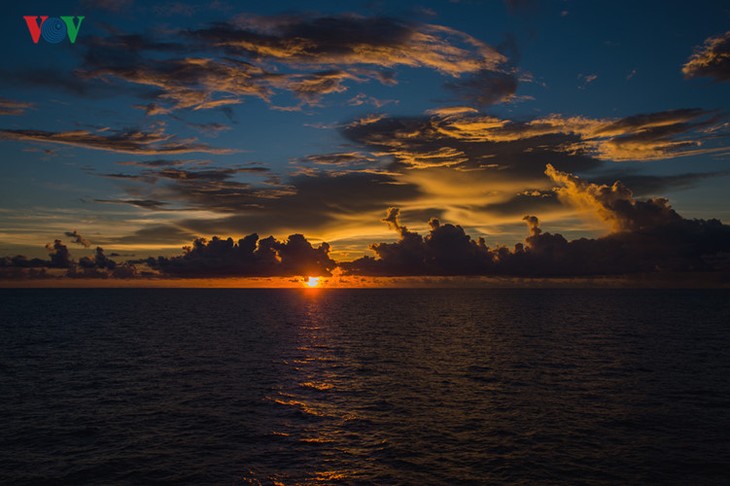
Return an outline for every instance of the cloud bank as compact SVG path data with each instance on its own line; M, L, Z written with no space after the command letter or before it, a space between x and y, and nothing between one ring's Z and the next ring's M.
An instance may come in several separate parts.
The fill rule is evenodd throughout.
M399 219L400 210L390 207L382 221L398 234L397 241L373 243L370 248L376 254L337 264L330 256L330 244L322 243L315 248L302 234L292 234L284 242L271 237L260 239L255 232L236 241L232 238L197 238L180 256L151 258L119 264L106 256L102 248L76 262L71 257L67 247L59 240L47 245L50 260L32 259L21 256L0 259L0 273L6 278L39 276L38 269L66 269L65 277L108 277L129 278L138 275L135 265L145 264L159 277L200 278L262 276L329 276L337 266L346 275L375 276L461 276L572 277L685 272L719 272L727 277L730 273L730 227L717 220L686 219L673 210L666 199L637 200L620 181L610 185L590 183L548 164L544 173L557 185L554 189L557 199L588 211L612 228L607 235L594 239L582 238L570 241L561 235L544 232L537 216L529 215L523 217L528 229L528 236L512 248L502 247L490 248L483 237L472 239L461 226L431 218L426 236L410 231Z

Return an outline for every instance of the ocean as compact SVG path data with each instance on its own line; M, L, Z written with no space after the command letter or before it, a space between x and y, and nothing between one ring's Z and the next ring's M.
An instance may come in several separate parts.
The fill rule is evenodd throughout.
M730 292L717 290L501 289L33 289L0 291L0 481L4 484L399 484L728 484L730 472Z

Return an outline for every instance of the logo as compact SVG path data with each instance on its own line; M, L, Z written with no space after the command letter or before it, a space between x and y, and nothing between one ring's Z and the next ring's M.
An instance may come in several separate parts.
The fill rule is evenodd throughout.
M62 16L58 17L38 16L24 16L31 38L34 44L38 44L41 35L45 41L52 44L57 44L63 41L67 36L71 44L75 44L84 16Z

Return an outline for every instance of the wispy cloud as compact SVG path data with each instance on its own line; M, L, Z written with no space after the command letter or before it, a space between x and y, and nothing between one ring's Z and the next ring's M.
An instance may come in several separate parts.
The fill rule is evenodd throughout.
M116 131L104 131L93 132L86 130L79 130L62 132L22 129L0 129L0 139L67 145L95 150L144 155L177 154L196 152L219 154L232 153L230 149L215 148L192 139L178 139L174 136L164 132L164 128L159 128L152 131L144 131L137 129L131 129Z
M15 101L5 98L0 97L0 115L19 115L23 114L26 110L33 107L33 103Z

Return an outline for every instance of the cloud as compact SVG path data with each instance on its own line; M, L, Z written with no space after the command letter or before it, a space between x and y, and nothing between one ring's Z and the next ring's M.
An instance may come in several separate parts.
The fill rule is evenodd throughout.
M557 200L592 213L610 226L610 233L598 238L582 238L570 241L562 235L545 231L537 215L529 213L521 218L527 224L528 236L512 248L501 246L489 248L484 237L472 238L462 226L431 218L425 236L409 229L400 219L400 209L390 206L381 221L398 234L397 241L372 243L371 248L375 255L339 263L342 273L350 275L399 276L460 276L563 277L665 273L682 279L683 272L711 272L723 276L727 274L730 249L730 227L717 220L692 220L684 218L671 208L667 200L659 198L639 200L619 181L610 185L592 183L548 165L545 171L555 185L554 192L528 191L516 197L532 197L555 204ZM144 264L165 277L206 278L215 277L331 275L337 264L330 256L331 246L325 242L316 247L302 234L293 234L283 241L272 237L260 239L255 232L236 241L232 238L196 238L182 255L118 263L107 257L99 246L92 256L84 256L76 263L71 258L67 247L59 240L47 245L50 260L32 259L21 256L0 258L0 274L5 278L39 278L49 276L43 269L65 269L67 278L132 278L139 275L134 264ZM149 243L151 234L186 234L179 226L165 228L146 228L143 240ZM261 220L279 217L268 213Z
M165 114L182 109L207 109L240 103L247 97L257 98L278 109L298 110L304 105L318 106L324 96L346 92L351 84L373 81L389 86L397 83L395 69L401 67L431 69L454 81L449 86L467 98L492 103L509 99L516 85L515 69L507 65L508 58L489 45L465 33L443 26L407 21L386 17L366 17L355 15L319 16L302 14L271 16L241 15L229 23L214 23L205 28L174 33L179 36L171 43L141 35L113 35L88 39L89 48L82 66L75 72L78 78L106 83L119 80L149 89L142 95L153 98L153 102L141 106L150 115ZM281 93L293 95L300 103L293 106L279 106L272 98ZM396 101L355 96L349 103L371 103L377 106ZM214 51L218 57L209 57Z
M168 167L185 165L188 164L201 164L201 161L180 160L170 159L153 159L155 160L137 161L125 161L115 162L119 165L126 166L132 166L150 168ZM204 165L208 163L207 161L202 163Z
M507 102L513 99L517 90L518 82L516 72L502 72L490 70L482 70L469 75L462 79L445 83L445 87L455 92L458 98L475 106L488 106L499 103Z
M293 63L316 65L369 65L388 68L397 66L426 67L457 77L463 72L473 72L486 68L495 68L505 60L503 56L486 44L462 32L443 26L405 22L394 18L347 15L320 17L301 15L264 17L251 15L240 16L235 25L221 23L189 33L193 38L204 41L208 44L225 48L231 53L247 55L252 58L271 59Z
M338 152L340 153L320 154L310 155L302 159L302 161L309 162L320 165L348 166L362 164L370 164L375 161L375 158L363 152Z
M57 239L52 243L47 244L46 248L49 252L50 261L37 258L29 259L21 254L14 257L0 257L0 280L10 280L60 278L119 278L124 279L135 278L140 276L134 264L128 262L118 263L105 255L103 248L97 247L92 257L86 256L80 258L77 262L72 259L69 251L62 241ZM58 274L58 270L64 271Z
M33 103L22 102L11 100L6 98L0 97L0 115L21 115L28 109L33 107Z
M94 202L110 204L126 204L142 208L153 210L162 210L167 203L166 202L147 199L94 199Z
M166 134L161 127L153 131L147 132L136 129L113 131L109 134L105 131L95 133L85 130L58 132L22 129L0 129L0 139L67 145L95 150L144 155L173 154L200 152L219 154L231 153L233 150L214 148L205 144L199 143L193 139L178 140L175 136Z
M187 233L208 235L223 231L234 232L242 228L280 235L301 232L323 237L323 231L331 231L338 235L351 233L366 226L375 226L370 218L386 204L396 204L418 198L420 193L413 184L398 180L396 175L374 168L352 169L350 164L358 164L360 156L355 153L324 154L323 160L315 156L310 161L327 166L327 171L315 166L290 176L283 183L268 177L262 181L249 180L250 176L264 175L266 172L243 174L245 181L232 179L239 173L234 169L213 169L180 173L178 168L167 168L157 171L141 171L148 179L136 181L145 183L126 188L130 197L99 200L104 203L129 204L154 210L183 211L192 212L191 216L176 223L176 228L185 228ZM186 233L169 232L160 224L160 231L169 236L168 242L189 240ZM141 243L151 236L146 232L129 235L125 242ZM193 216L195 211L217 212L218 218L197 218Z
M604 221L610 224L615 232L626 231L640 231L650 229L657 226L664 226L683 220L669 205L667 199L657 198L641 201L635 200L631 191L624 185L618 181L611 185L600 185L586 182L575 176L555 169L552 165L547 164L546 174L559 185L555 190L560 199L578 207L589 211L595 214Z
M71 267L72 263L68 249L62 242L63 241L57 239L52 243L47 244L46 247L49 251L50 262L48 266L51 268L67 268Z
M203 278L208 277L257 276L311 276L330 275L336 264L329 256L330 247L326 242L314 248L301 233L290 235L286 241L279 241L272 237L261 239L254 233L235 241L231 238L223 239L214 237L209 241L204 238L195 239L192 246L186 247L184 255L168 258L164 257L152 258L147 261L150 267L170 276Z
M711 271L727 271L727 256L730 251L730 227L717 220L687 220L671 208L666 199L635 200L628 189L617 181L612 186L592 184L548 166L546 172L558 185L555 191L561 200L592 211L612 226L612 233L596 239L583 238L571 241L559 234L544 232L537 217L531 214L523 218L530 234L512 249L504 247L488 248L483 238L472 239L461 226L441 223L438 219L430 219L428 235L424 236L411 231L399 222L399 209L389 208L383 221L399 233L399 239L392 243L375 243L370 246L375 255L340 264L346 274L388 276L437 275L502 275L527 277L609 275L658 272Z
M409 168L427 168L437 166L479 168L493 163L510 172L540 172L546 163L558 162L572 172L596 168L604 161L643 161L665 159L710 153L728 153L728 148L710 129L721 121L719 116L699 109L685 109L637 115L618 119L597 119L556 115L524 121L515 121L481 113L465 107L455 107L451 109L434 110L421 117L392 117L375 119L366 124L355 122L346 125L342 131L346 137L384 155L390 155Z
M89 247L91 244L88 240L78 233L76 229L71 232L65 232L65 235L70 238L73 238L73 242L80 245L84 247Z
M107 59L100 59L91 64L78 71L78 75L84 79L93 79L108 80L116 78L129 82L158 89L160 93L154 96L158 102L145 106L147 113L152 115L169 113L173 110L187 108L198 110L215 108L227 105L241 103L240 96L252 96L267 100L272 96L271 88L259 80L268 73L249 63L232 59L223 59L217 60L200 57L187 57L179 59L144 59L136 58L115 63Z
M185 231L168 233L166 223L158 225L169 243L186 241L189 236L254 230L279 236L297 232L336 243L341 238L364 238L382 233L374 219L384 206L399 206L406 221L416 224L431 216L459 222L478 234L515 232L522 215L536 213L548 223L575 217L575 211L560 202L544 169L548 163L568 173L593 174L613 160L650 160L726 150L712 129L720 123L716 115L700 110L678 110L607 119L551 115L529 120L512 120L485 114L471 107L456 106L437 109L416 117L375 117L342 125L341 130L350 143L346 151L310 155L292 161L297 167L284 178L266 171L265 167L229 167L193 166L153 160L149 163L129 164L130 174L112 174L125 182L126 197L100 198L99 202L132 205L156 211L179 212L175 225ZM612 173L637 184L641 195L652 185L656 188L687 187L702 176L631 176L632 165L617 165L613 172L602 170L600 178ZM144 233L132 233L125 242L142 242ZM218 214L213 218L194 215L201 210Z
M695 48L695 52L682 67L682 72L686 78L711 77L719 81L726 81L730 80L730 31L705 40L704 46Z

